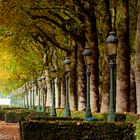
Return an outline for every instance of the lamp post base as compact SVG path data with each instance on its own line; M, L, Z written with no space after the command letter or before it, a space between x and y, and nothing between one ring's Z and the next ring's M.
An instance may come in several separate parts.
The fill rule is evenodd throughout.
M52 117L56 117L56 109L52 109L54 110L51 110L50 116Z
M71 117L71 114L69 109L65 109L64 112L64 117Z
M91 109L90 108L86 108L85 118L91 118L92 116Z
M29 106L29 109L33 109L33 106Z
M88 122L97 121L97 118L91 117L87 117L89 118L84 118L85 121L90 121Z
M84 120L89 121L96 121L98 119L93 117L92 116L91 110L92 109L88 108L87 107L85 116Z
M112 122L110 121L114 122L115 120L115 113L113 112L109 112L107 120L109 121L107 122Z
M41 112L41 110L39 106L37 109L37 112Z
M45 108L43 107L42 106L41 112L45 112Z

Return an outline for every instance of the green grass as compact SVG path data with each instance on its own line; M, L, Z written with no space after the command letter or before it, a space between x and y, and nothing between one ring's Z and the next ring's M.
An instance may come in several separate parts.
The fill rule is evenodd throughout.
M136 124L136 140L140 140L140 120L138 120Z
M79 118L84 118L84 112L78 111L71 111L71 117L74 118L74 117ZM57 118L58 117L63 117L64 115L64 109L56 109Z

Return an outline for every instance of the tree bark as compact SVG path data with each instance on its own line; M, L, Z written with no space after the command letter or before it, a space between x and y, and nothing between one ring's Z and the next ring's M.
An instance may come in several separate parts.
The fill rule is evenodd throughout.
M85 68L84 59L82 55L83 50L81 46L78 46L78 110L81 111L85 111L86 105L86 81L85 72Z
M129 111L130 95L130 55L129 38L129 17L128 4L128 0L119 0L118 5L118 12L117 10L118 17L118 39L119 39L117 55L117 86L116 103L116 111L120 113L127 112Z
M73 110L77 110L77 46L74 45L73 48L71 55L70 61L71 59L71 64L70 79L70 109Z
M91 73L90 80L90 97L91 111L94 112L99 112L99 88L98 90L99 82L99 58L98 41L97 34L96 23L96 19L94 11L94 6L91 2L89 8L91 12L90 11L90 15L85 16L85 30L86 40L87 38L86 46L88 46L93 52L92 60L93 62L91 65L90 69Z
M139 115L140 111L140 69L139 65L140 59L140 0L138 0L137 7L138 7L138 11L137 26L136 34L135 47L135 55L136 69L135 74L136 76L135 75L136 85L136 90L137 104L137 112Z
M99 8L102 9L101 12L100 29L101 27L102 32L103 44L101 41L101 46L103 46L103 57L102 59L104 60L100 60L100 61L102 65L101 74L102 72L101 84L102 82L101 93L101 107L100 109L102 113L107 112L109 112L109 89L110 85L109 78L109 68L108 61L106 53L106 39L108 35L108 34L112 29L111 18L110 5L109 0L101 0L99 4Z

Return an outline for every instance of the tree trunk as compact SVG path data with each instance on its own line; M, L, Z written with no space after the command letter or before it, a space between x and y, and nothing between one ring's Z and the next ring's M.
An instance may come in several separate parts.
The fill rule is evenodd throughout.
M86 83L85 70L84 59L82 55L82 52L83 50L81 46L78 46L78 110L81 111L85 111L86 105Z
M92 4L90 4L90 7L91 11L89 16L88 14L85 18L85 31L87 42L86 41L86 46L88 46L93 51L93 55L92 59L93 63L91 65L90 69L91 73L90 80L90 95L91 111L94 112L99 112L99 88L98 90L99 82L99 64L98 60L99 62L99 57L98 42L97 33L96 24L96 20L94 12L94 5Z
M136 33L135 48L135 55L136 69L135 75L137 76L135 76L136 78L135 77L136 83L136 90L137 104L137 112L139 115L140 111L140 69L139 65L140 61L140 0L138 0L138 5L137 3L138 7L138 12L137 27Z
M100 59L101 65L102 63L102 68L101 70L102 74L102 78L101 83L102 81L101 94L101 107L100 109L102 113L107 112L109 112L109 89L110 85L109 78L109 68L108 61L106 53L106 39L108 34L111 30L111 18L110 7L109 0L101 0L99 4L100 9L102 9L101 12L100 29L101 27L102 32L103 44L101 41L101 46L103 46L103 56L102 60L103 59L102 61L101 58Z
M118 18L118 39L119 39L117 55L117 87L116 104L116 111L120 113L127 112L129 111L130 89L130 55L129 38L129 17L128 4L128 0L119 0L118 5L118 12L117 10Z
M71 110L77 110L77 46L73 46L74 49L72 50L71 57L71 64L70 79L70 99L69 97L70 101L70 106Z

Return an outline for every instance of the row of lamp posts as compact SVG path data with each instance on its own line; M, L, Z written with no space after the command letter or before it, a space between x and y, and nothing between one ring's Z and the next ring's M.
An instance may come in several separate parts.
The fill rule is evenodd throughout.
M106 52L108 57L110 72L110 101L108 117L108 121L115 121L115 103L114 99L116 87L115 84L115 75L116 57L117 51L118 39L115 34L115 32L110 32L109 35L106 40L106 44L107 44L106 48ZM85 47L85 48L82 54L83 54L85 62L86 68L86 106L85 119L89 121L93 121L97 119L93 117L92 116L90 104L90 66L92 63L92 55L93 55L91 50L87 47ZM68 57L66 57L64 61L65 67L66 77L65 75L66 83L66 102L64 112L64 117L69 117L71 116L69 102L69 79L70 65L70 61ZM52 85L52 103L51 112L51 116L56 116L55 104L54 89L54 78L53 76ZM55 68L53 67L51 70L51 72L56 72Z
M108 57L109 66L110 72L110 101L108 117L108 121L115 121L115 100L116 86L116 81L115 76L116 76L115 72L116 64L116 58L118 42L118 38L116 36L115 31L114 33L113 31L109 33L109 35L106 40L106 53ZM92 51L87 47L86 47L82 54L83 54L85 62L86 68L86 110L85 119L89 121L92 121L97 119L93 117L92 116L90 104L90 66L92 62ZM95 51L94 53L96 53Z
M24 107L31 109L34 109L35 107L35 92L37 92L35 88L36 86L36 82L37 81L33 80L32 81L28 83L28 81L24 86L24 100L23 98L24 102ZM44 91L45 93L45 77L41 77L37 79L38 89L38 101L37 112L44 112L45 110L44 93L45 95ZM42 96L42 107L40 101L40 100ZM29 99L31 100L28 100L28 98L29 96L30 97Z
M37 80L38 86L38 103L37 112L44 112L45 110L45 78L43 75L41 78L40 76ZM40 100L42 96L42 106L41 108L41 104Z
M110 101L108 117L108 121L115 121L115 102L114 98L116 90L115 79L116 57L117 51L118 39L115 34L115 32L110 32L109 35L106 40L106 51L108 58L110 73ZM93 118L92 116L90 104L90 66L92 62L92 51L87 47L85 47L85 48L82 54L83 54L85 62L86 68L86 107L85 118L88 120L95 120L94 116ZM64 117L70 117L71 115L70 111L69 98L69 79L70 65L70 61L68 57L66 57L64 61L65 67L66 76L65 74L66 86L66 101L64 111ZM34 92L35 82L34 80L30 82L25 84L25 92L24 103L25 107L30 108L34 108ZM37 112L44 112L45 110L45 104L44 100L45 90L45 77L41 77L37 79L38 85L38 103ZM51 86L52 92L52 102L50 114L51 117L55 117L56 116L55 99L55 76L56 70L54 66L52 66L50 70L52 74ZM29 90L30 96L30 105L29 107L28 98L28 89L31 89ZM41 108L40 99L42 96L42 106Z
M68 93L69 89L69 79L70 65L70 61L68 57L66 57L64 61L65 67L66 77L65 75L66 85L66 100L64 112L64 117L69 117L71 116L69 102L69 91ZM50 115L51 117L55 117L56 115L55 100L55 76L56 70L54 66L52 66L50 70L52 74L51 86L52 88L51 87L52 91L52 102Z

